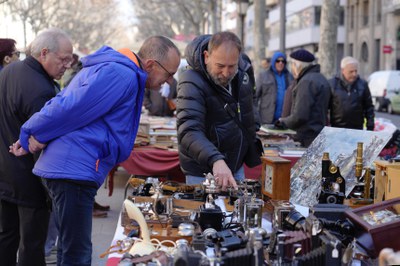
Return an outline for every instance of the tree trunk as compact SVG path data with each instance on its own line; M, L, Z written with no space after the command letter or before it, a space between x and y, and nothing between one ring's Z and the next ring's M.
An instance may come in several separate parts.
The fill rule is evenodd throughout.
M254 0L254 28L253 26L254 32L254 54L253 65L255 72L256 77L260 71L261 59L266 57L265 51L266 47L265 29L265 25L266 9L265 0Z
M322 6L320 28L319 57L319 62L321 66L321 73L325 75L328 79L335 75L336 71L337 59L337 32L339 21L339 0L324 0Z

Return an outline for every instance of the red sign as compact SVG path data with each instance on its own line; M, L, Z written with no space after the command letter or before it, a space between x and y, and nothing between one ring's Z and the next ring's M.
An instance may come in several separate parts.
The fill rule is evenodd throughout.
M384 45L383 48L383 53L388 54L392 53L393 51L393 47L390 45Z

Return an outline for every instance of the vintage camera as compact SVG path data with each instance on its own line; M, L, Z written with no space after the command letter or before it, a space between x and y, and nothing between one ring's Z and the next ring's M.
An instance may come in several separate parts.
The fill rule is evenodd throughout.
M213 228L218 231L222 230L223 217L224 217L221 209L219 206L209 202L206 202L204 205L200 206L200 211L199 215L198 222L202 230L203 231L208 228Z
M176 251L174 255L174 266L178 266L197 265L201 265L202 258L201 254L194 252L192 248L189 245L188 241L185 239L180 239L176 241L177 247Z
M290 201L282 200L270 200L270 202L273 208L272 221L272 226L274 229L283 230L284 227L285 219L290 212L295 209L294 205L289 202Z
M336 204L343 204L345 196L344 193L340 192L334 192L330 191L322 190L319 195L319 199L318 197L319 203Z
M322 168L321 191L317 197L319 203L338 204L342 204L344 200L345 196L345 179L341 176L340 169L330 161L329 157L329 153L325 152L322 159Z

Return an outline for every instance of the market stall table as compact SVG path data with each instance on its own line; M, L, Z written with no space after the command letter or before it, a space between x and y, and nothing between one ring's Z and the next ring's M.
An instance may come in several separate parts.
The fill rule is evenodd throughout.
M131 154L127 160L120 164L128 173L134 176L153 177L162 177L168 180L172 180L180 182L185 182L185 177L180 168L179 161L179 154L177 150L160 149L153 146L144 146L142 147L136 147L132 150ZM261 175L261 165L251 168L245 166L245 177L251 179L259 179ZM110 172L109 177L110 191L109 195L112 195L113 179L117 167ZM291 161L291 167L295 164L300 157L298 156L280 156Z

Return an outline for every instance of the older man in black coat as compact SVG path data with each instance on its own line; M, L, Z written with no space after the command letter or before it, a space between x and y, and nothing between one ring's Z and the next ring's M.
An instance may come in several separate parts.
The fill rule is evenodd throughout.
M290 54L292 61L292 73L296 81L292 93L292 103L290 115L279 119L276 124L279 127L287 127L296 131L296 140L300 142L304 147L308 147L327 124L328 109L330 97L330 87L328 81L320 72L320 66L312 62L316 59L311 53L304 49L300 49Z
M46 102L56 95L58 88L53 79L60 79L72 61L72 52L73 48L70 40L66 33L58 29L50 29L44 31L36 37L29 47L31 55L21 62L15 62L2 70L0 74L0 122L1 126L0 137L0 265L16 265L18 250L18 265L45 265L44 254L44 246L47 234L49 215L47 195L39 177L32 173L35 160L32 154L21 157L16 157L9 152L9 145L18 140L20 128L34 113L40 111Z

